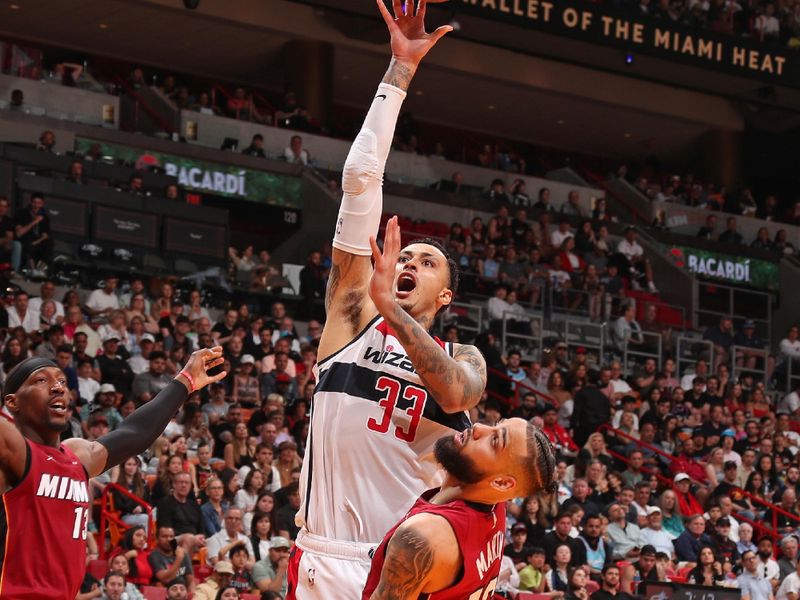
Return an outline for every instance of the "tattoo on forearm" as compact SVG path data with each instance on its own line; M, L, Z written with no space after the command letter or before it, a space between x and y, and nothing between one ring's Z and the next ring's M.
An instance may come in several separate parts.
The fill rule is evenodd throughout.
M330 313L333 307L335 308L339 316L343 317L351 326L353 330L357 329L363 304L364 294L362 290L355 290L351 289L345 292L341 297L337 297L337 292L341 282L342 276L342 271L346 271L351 268L354 256L348 256L345 258L336 262L332 265L326 290L325 301L325 305L326 313Z
M381 580L372 596L372 600L407 600L414 591L418 589L420 583L429 573L433 566L433 551L428 540L412 529L407 529L396 532L389 544L382 571Z
M382 82L396 87L407 92L415 72L415 69L392 58L390 65L383 78Z
M398 305L395 305L391 321L392 328L406 351L414 367L431 395L439 401L453 394L453 387L458 387L464 401L471 406L478 401L484 389L486 380L486 368L484 359L473 346L459 346L452 359L436 342L427 331L428 321L418 323Z

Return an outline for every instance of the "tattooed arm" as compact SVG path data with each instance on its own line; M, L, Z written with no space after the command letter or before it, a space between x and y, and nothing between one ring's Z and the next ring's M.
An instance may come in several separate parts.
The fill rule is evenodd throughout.
M371 596L371 600L416 600L420 594L430 594L448 587L459 577L462 559L457 539L448 522L441 516L421 513L407 520L396 530L387 547L379 583Z

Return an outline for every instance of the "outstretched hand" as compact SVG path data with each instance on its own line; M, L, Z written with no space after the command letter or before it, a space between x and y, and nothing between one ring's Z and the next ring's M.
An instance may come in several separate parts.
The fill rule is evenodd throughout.
M374 270L369 285L369 294L379 312L383 315L395 303L395 274L401 248L401 234L397 216L390 218L386 225L384 237L383 251L379 248L375 236L370 236L370 243L374 265Z
M391 35L391 47L394 58L398 61L416 66L439 40L453 29L450 25L441 26L431 33L426 33L424 21L427 2L436 0L419 0L415 11L413 0L392 0L394 16L390 13L382 0L376 0L380 11Z
M188 374L190 377L183 377L186 381L191 392L193 387L195 392L201 389L212 383L219 381L226 377L227 371L222 371L214 375L210 375L208 371L224 363L223 350L221 346L217 346L212 348L205 348L193 352L188 361L179 374Z

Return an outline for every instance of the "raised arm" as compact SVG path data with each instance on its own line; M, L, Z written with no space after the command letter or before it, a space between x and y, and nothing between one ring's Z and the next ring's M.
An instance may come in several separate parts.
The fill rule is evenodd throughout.
M163 389L152 399L126 418L117 429L93 442L78 438L66 440L64 444L68 446L75 452L91 477L95 477L128 458L144 451L161 435L170 421L191 393L223 378L228 374L224 371L212 376L207 372L223 363L222 348L218 346L211 349L202 349L193 353L188 362L172 382Z
M421 513L405 521L394 533L387 547L380 580L371 596L371 600L416 600L420 595L431 594L450 586L460 575L462 559L457 539L450 525L443 517L425 513Z
M370 282L369 293L377 309L388 323L399 340L427 389L445 412L453 413L471 409L478 403L486 384L486 366L484 358L476 347L469 345L456 345L453 358L442 348L424 327L413 318L396 302L394 292L394 276L401 249L400 229L395 216L387 223L383 252L379 249L375 240L371 238L375 270Z
M396 18L391 15L381 0L376 1L391 35L392 60L377 90L360 132L354 141L344 165L342 181L343 196L334 234L332 262L325 302L328 316L319 349L319 358L324 359L344 345L377 314L367 291L371 273L369 237L377 235L382 211L382 185L384 169L390 149L398 116L407 90L421 60L442 36L453 28L444 25L429 35L424 28L425 0L420 0L416 13L412 0L405 4L405 12L400 0L392 0Z

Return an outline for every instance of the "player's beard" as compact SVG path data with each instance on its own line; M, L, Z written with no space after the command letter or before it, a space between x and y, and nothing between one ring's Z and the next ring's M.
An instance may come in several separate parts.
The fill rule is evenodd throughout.
M456 445L452 435L440 438L435 444L434 449L434 455L438 463L455 479L460 482L468 484L473 484L478 482L483 478L483 474L479 471L473 460L469 457L464 455Z

